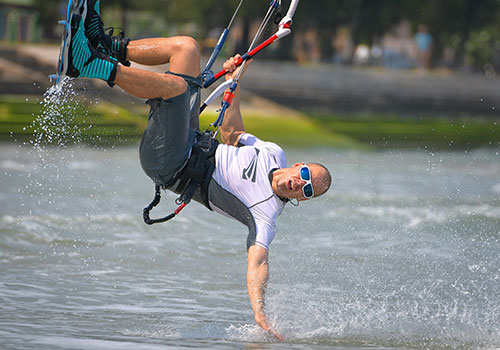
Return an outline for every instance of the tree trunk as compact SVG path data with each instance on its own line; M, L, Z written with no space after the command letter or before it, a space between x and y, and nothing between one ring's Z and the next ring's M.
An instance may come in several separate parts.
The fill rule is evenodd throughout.
M242 54L247 52L250 42L249 35L250 37L249 31L250 33L250 21L248 17L245 17L241 20L243 20L242 27L242 36L240 40L235 44L235 49L236 53L238 53Z

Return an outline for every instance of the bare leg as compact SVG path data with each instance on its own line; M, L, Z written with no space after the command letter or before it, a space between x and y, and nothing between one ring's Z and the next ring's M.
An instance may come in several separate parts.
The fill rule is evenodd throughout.
M175 73L184 74L196 77L200 75L200 57L198 47L195 40L189 37L173 37L171 38L156 38L139 40L130 42L127 49L127 59L140 64L149 65L156 65L170 63L169 70ZM166 99L179 95L186 91L187 85L183 78L177 76L151 72L143 70L119 65L117 71L114 83L119 86L132 95L141 98L155 98L159 97Z
M145 65L157 65L170 63L170 71L177 73L189 75L195 77L199 76L200 72L200 59L199 50L196 42L193 38L185 36L167 38L154 38L131 41L127 48L127 59L134 62Z
M137 97L146 99L157 98L169 99L185 92L187 88L187 84L182 77L161 73L157 73L135 68L118 65L114 83L130 94Z

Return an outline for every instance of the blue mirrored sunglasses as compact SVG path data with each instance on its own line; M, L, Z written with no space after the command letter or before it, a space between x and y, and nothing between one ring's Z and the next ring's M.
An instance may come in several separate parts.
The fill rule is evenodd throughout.
M312 183L311 171L307 165L305 165L301 167L300 172L300 179L306 182L307 183L302 186L302 191L305 198L312 198L314 195L314 191Z

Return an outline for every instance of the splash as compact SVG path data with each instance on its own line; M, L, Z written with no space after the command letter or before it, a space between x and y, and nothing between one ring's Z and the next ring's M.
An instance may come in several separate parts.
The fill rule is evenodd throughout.
M33 133L34 139L30 141L34 148L41 150L45 146L49 144L59 147L65 147L69 142L78 143L82 141L81 128L73 122L80 112L80 103L78 99L73 80L69 77L65 77L59 83L52 86L46 91L41 102L42 110L40 114L36 116L29 128L33 129ZM84 114L86 109L82 109Z
M368 347L379 346L393 348L436 349L496 349L500 341L500 330L496 324L497 310L482 310L489 315L478 321L477 310L456 300L448 304L442 302L419 300L394 302L390 297L368 295L344 298L324 292L315 294L295 290L279 293L270 299L270 314L275 316L274 326L285 338L287 343L310 344L338 347ZM238 341L267 343L273 341L254 325L231 326L226 331L229 339ZM292 300L301 300L300 305Z
M69 77L64 77L60 82L48 88L40 102L41 110L35 117L33 121L25 130L32 130L33 134L32 139L23 145L30 147L27 153L31 153L36 162L29 167L26 176L26 186L19 189L19 193L30 198L37 198L39 205L58 210L60 205L64 205L64 199L73 195L71 187L64 192L60 185L64 171L69 168L75 171L69 175L70 179L79 172L80 174L92 171L95 167L93 163L82 163L79 158L78 150L84 141L98 141L94 144L99 144L99 136L88 136L88 130L93 126L85 122L90 118L86 99L82 97L80 92L86 87Z
M245 324L240 326L231 325L225 330L227 334L228 339L235 341L246 342L259 342L263 343L276 341L258 326L254 324Z
M448 280L431 277L426 279L418 270L413 271L413 279L394 276L392 281L383 281L377 276L372 276L367 272L358 276L350 275L358 284L351 287L346 284L335 283L335 287L324 284L311 285L307 283L297 285L293 288L282 288L274 286L269 292L267 307L268 315L272 318L275 328L291 343L314 343L333 346L369 346L375 344L386 347L426 349L450 349L497 348L500 343L500 329L498 325L500 309L497 303L498 268L482 265L469 267L472 273L465 276L448 276ZM243 341L263 341L255 333L254 329L246 327L239 327L228 330L230 336Z

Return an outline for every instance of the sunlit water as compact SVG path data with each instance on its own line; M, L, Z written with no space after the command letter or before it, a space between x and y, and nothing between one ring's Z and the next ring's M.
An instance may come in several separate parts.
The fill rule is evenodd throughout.
M271 272L266 307L274 325L287 341L278 345L254 324L246 291L246 230L243 226L192 203L174 221L150 227L142 223L142 210L153 198L153 184L140 170L137 148L99 148L71 145L80 143L80 129L73 127L70 119L80 104L69 79L48 91L41 102L44 112L33 122L34 139L26 145L0 144L0 349L166 349L192 347L207 349L236 348L261 349L357 349L500 349L500 150L446 153L414 152L407 151L357 152L326 150L287 150L288 163L304 160L321 161L333 171L333 189L324 196L296 207L288 206L279 221L279 229L270 251ZM175 209L174 196L166 193L160 207L151 213L155 217L166 215Z
M171 222L148 227L142 221L142 209L153 199L153 185L140 169L137 147L100 149L82 146L42 147L1 144L0 161L0 349L164 349L193 347L207 349L241 348L254 349L453 349L500 349L500 158L498 150L479 150L470 152L438 153L404 151L364 152L325 150L287 150L288 163L308 159L325 163L332 171L334 183L330 192L318 199L300 204L298 208L288 205L279 220L279 228L271 249L270 262L271 270L266 307L276 329L286 337L284 344L275 343L254 325L246 290L246 227L211 212L194 202ZM168 214L175 208L173 195L165 194L160 207L151 213L155 217Z

